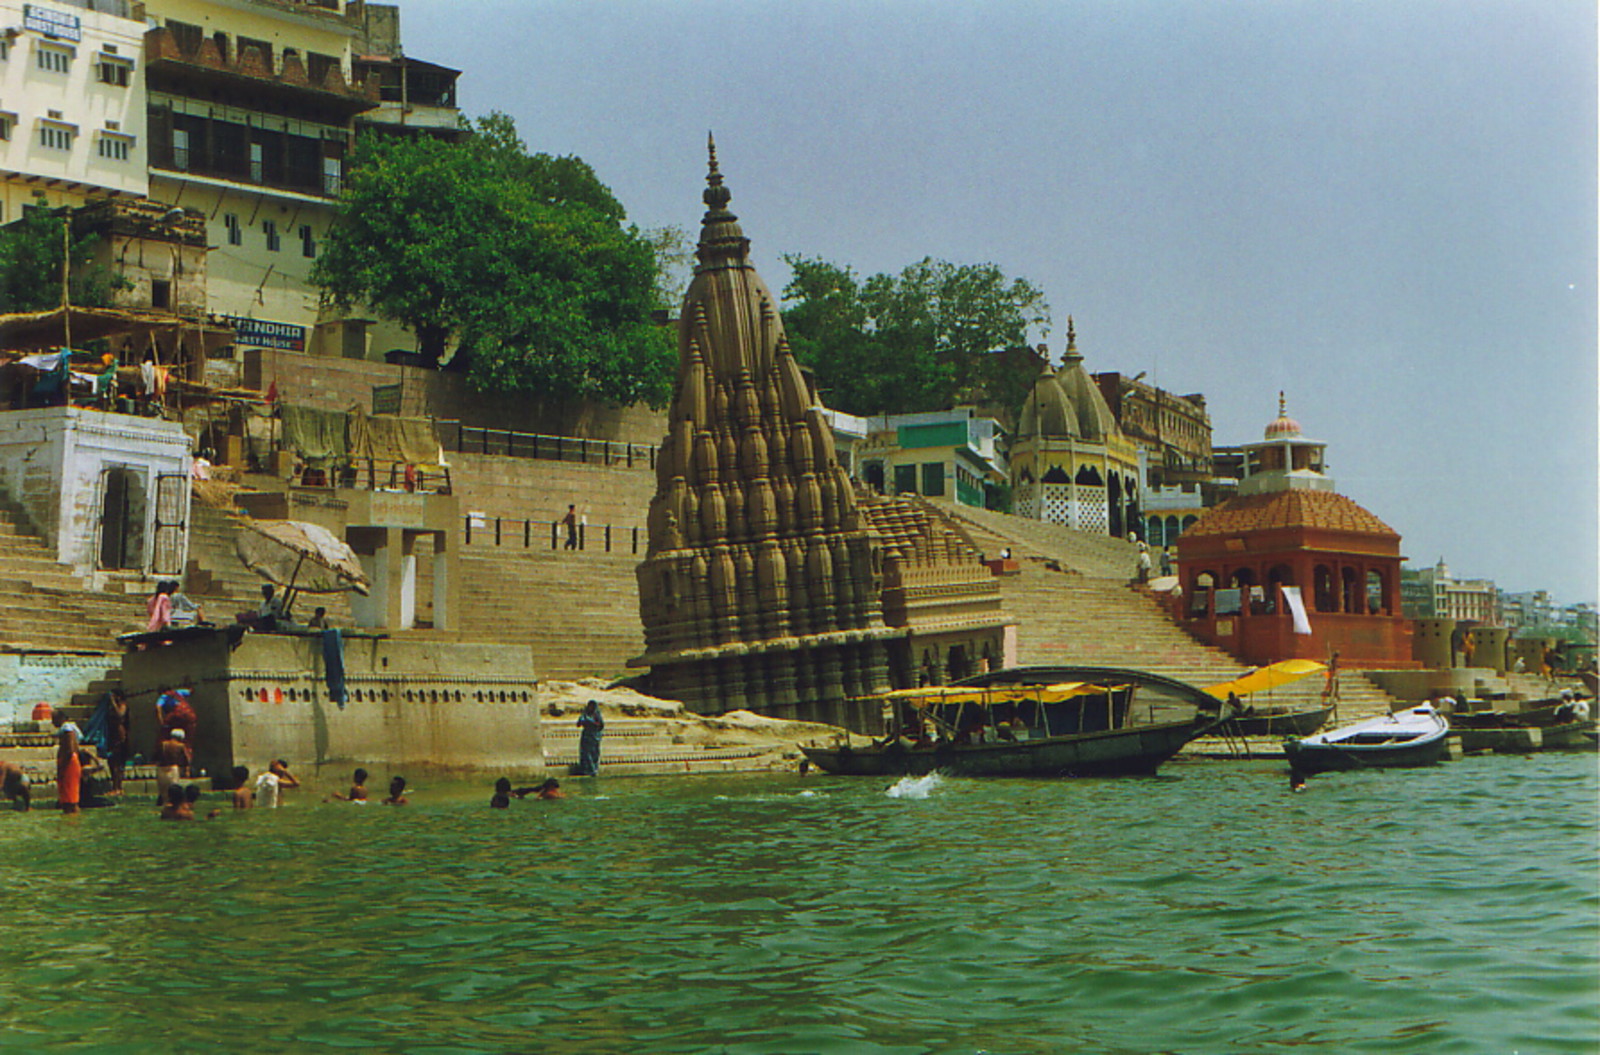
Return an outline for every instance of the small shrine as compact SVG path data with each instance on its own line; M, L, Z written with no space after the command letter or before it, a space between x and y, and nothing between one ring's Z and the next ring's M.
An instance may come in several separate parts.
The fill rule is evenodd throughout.
M1124 435L1097 384L1084 368L1070 316L1066 349L1060 370L1052 369L1047 359L1019 415L1019 427L1009 455L1015 514L1090 532L1120 537L1141 529L1139 448L1135 442Z
M1282 394L1278 417L1266 427L1263 441L1244 446L1243 476L1236 496L1209 510L1177 540L1177 570L1181 587L1175 602L1179 621L1201 640L1224 649L1246 663L1261 665L1293 657L1326 661L1336 650L1346 666L1364 668L1412 668L1411 623L1401 615L1399 583L1402 558L1399 534L1372 513L1334 490L1334 481L1325 474L1325 444L1304 436L1298 422L1288 416Z
M679 369L668 427L657 461L657 489L648 513L648 554L637 570L646 651L629 665L650 668L650 690L704 714L746 708L772 716L847 722L858 727L867 716L845 715L843 701L890 689L887 641L905 634L884 624L883 612L884 555L881 541L861 516L850 480L837 460L832 432L788 345L774 299L749 260L749 243L732 212L712 144L696 271L684 298L679 325Z

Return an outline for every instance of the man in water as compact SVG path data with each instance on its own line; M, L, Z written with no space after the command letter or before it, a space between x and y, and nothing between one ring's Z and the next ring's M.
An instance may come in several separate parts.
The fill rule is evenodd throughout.
M397 806L408 805L408 800L404 794L406 786L406 779L401 776L396 776L392 779L389 789L389 797L383 800L383 804Z
M279 802L280 780L278 776L270 770L259 775L256 781L255 788L256 797L263 808L272 809L278 808Z
M508 778L502 777L497 780L494 786L494 793L490 803L490 808L505 809L509 807L512 790L512 784Z
M537 788L536 797L540 799L562 799L566 797L560 789L559 781L554 778L548 778Z
M188 762L188 754L184 743L185 733L182 728L171 730L170 738L162 740L158 746L154 759L156 775L158 802L164 802L167 791L170 787L175 786Z
M21 813L31 810L31 781L20 765L12 762L2 762L0 766L0 792L13 804L13 808Z
M232 769L232 775L235 787L232 793L232 805L235 810L252 809L255 803L255 795L248 783L249 771L247 767L237 766Z
M353 773L353 782L347 794L342 794L336 791L331 794L331 798L336 800L366 804L368 800L368 794L365 785L368 775L367 770L358 767Z
M300 787L300 781L289 771L286 760L282 759L272 760L269 766L269 770L277 779L281 789L291 789Z

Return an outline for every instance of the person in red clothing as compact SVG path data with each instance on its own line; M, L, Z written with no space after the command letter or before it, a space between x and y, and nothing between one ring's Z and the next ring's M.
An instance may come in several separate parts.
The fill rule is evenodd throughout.
M187 767L193 760L195 749L195 735L198 718L190 703L190 689L180 688L162 694L157 703L157 714L159 725L158 750L161 742L172 739L174 730L182 730L186 735L182 738L186 759L184 776L188 776Z
M58 729L57 772L57 795L59 808L65 813L77 813L79 809L81 790L82 764L79 758L80 731L76 723L65 720L64 714L58 710L53 718Z
M171 625L172 613L171 595L176 590L177 582L169 580L163 580L157 584L156 592L147 601L147 611L148 619L146 631L152 633L167 629Z

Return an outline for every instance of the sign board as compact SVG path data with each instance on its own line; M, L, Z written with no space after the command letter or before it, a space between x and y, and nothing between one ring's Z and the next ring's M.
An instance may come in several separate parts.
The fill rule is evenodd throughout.
M290 324L233 316L224 316L234 327L236 345L304 352L306 348L306 327Z
M82 39L80 19L75 15L46 8L33 4L24 5L23 28L43 34L48 38L78 42Z
M372 414L377 415L397 415L401 414L403 385L398 383L372 386Z

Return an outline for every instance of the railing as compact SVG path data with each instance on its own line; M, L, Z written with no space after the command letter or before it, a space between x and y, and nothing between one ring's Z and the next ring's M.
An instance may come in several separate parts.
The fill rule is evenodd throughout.
M572 461L610 466L643 467L654 469L659 447L654 445L565 436L557 436L466 425L458 421L438 421L440 440L445 440L454 432L454 451L549 460Z
M306 468L301 471L298 482L301 487L337 487L351 489L403 491L413 493L452 494L452 484L449 468L445 466L424 467L403 462L381 461L369 458L356 458L345 464L330 468Z
M567 549L586 552L592 543L603 552L622 552L625 546L630 553L638 554L640 545L640 528L614 525L578 525L570 538L563 538L562 521L542 521L469 514L464 516L463 543L527 549L544 548L547 536L550 550Z

